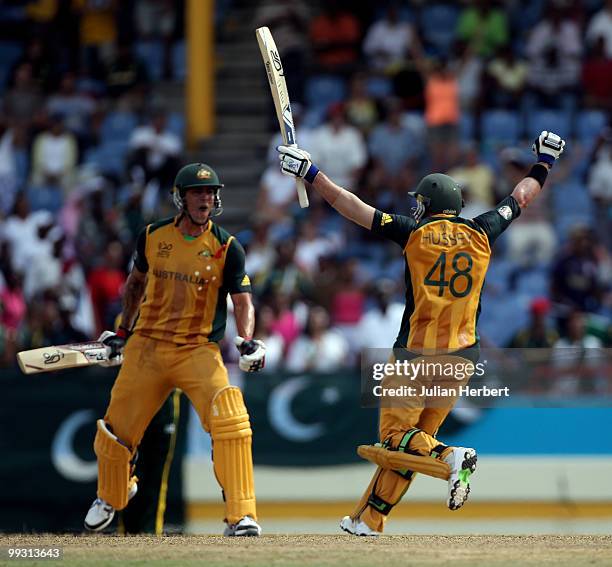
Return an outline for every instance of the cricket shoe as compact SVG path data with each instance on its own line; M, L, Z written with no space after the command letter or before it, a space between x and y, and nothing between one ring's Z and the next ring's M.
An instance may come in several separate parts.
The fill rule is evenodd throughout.
M115 513L115 508L102 499L96 498L93 502L88 512L84 521L85 528L90 531L97 532L106 528L113 520ZM136 495L138 488L135 481L130 488L128 495L128 500L130 500Z
M223 535L230 537L256 537L261 536L262 530L258 523L254 519L249 516L245 516L234 524L229 524L225 527Z
M451 470L448 482L448 494L447 505L450 510L457 510L462 507L467 500L470 492L470 476L476 471L477 456L476 452L473 448L455 447L443 460L449 464Z
M358 518L354 519L349 516L344 516L340 523L340 528L344 531L352 535L361 536L381 536L380 532L373 530L364 522Z

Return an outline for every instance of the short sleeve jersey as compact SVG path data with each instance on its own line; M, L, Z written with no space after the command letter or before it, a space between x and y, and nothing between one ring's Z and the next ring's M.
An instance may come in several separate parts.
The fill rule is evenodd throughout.
M250 280L245 271L245 253L239 242L225 230L210 221L205 231L196 238L187 241L176 225L176 218L169 218L147 226L138 236L134 261L135 268L147 274L145 296L134 331L145 336L182 345L221 341L224 335L227 313L227 295L251 291Z
M376 211L371 230L375 233L390 239L402 247L405 258L406 305L399 333L394 346L416 352L452 352L478 345L477 322L480 312L480 299L491 254L491 247L496 239L520 214L520 207L512 196L505 199L493 209L471 220L449 215L438 215L427 217L418 223L409 217Z

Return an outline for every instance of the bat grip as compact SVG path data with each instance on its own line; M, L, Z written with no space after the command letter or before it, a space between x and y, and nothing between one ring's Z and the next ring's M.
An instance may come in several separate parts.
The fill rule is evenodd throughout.
M301 208L305 208L309 207L309 202L304 182L303 180L298 178L296 181L297 190L299 202Z

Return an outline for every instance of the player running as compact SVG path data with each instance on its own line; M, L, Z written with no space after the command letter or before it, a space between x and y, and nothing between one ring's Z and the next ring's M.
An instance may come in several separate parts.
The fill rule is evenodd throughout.
M178 215L147 226L138 236L133 267L125 286L121 324L117 333L105 331L99 339L107 346L111 365L123 364L112 390L110 404L103 419L98 420L94 449L98 459L98 496L87 513L84 526L91 531L101 531L112 521L115 511L123 509L137 489L133 468L138 446L149 423L174 388L180 388L190 399L206 431L210 432L214 448L214 471L222 490L225 503L225 536L260 536L261 529L257 522L251 447L252 431L241 391L230 385L218 344L225 334L227 295L231 295L239 336L234 340L241 356L238 364L243 371L259 371L264 366L265 344L253 339L254 319L250 282L245 270L245 252L235 238L210 219L222 211L219 191L223 186L214 170L206 164L196 163L183 167L177 174L172 192Z
M309 153L294 147L278 146L282 172L306 180L340 214L359 225L392 240L401 246L405 255L406 305L399 333L394 346L395 355L410 357L429 352L451 354L447 357L459 361L477 357L479 339L476 326L480 310L480 297L494 241L539 193L553 164L563 151L565 143L558 135L544 130L532 146L538 159L527 175L496 208L470 220L459 217L463 204L460 187L451 177L437 173L425 176L412 194L416 200L412 217L390 214L375 209L333 182L311 162ZM448 464L450 469L447 504L451 510L458 510L468 498L470 476L476 469L476 451L471 448L446 446L434 437L455 402L451 398L444 407L425 407L421 404L400 404L380 408L379 436L383 448L429 458L433 457ZM354 512L341 520L340 527L353 535L376 536L383 532L387 516L409 487L415 474L412 470L395 470L379 467Z

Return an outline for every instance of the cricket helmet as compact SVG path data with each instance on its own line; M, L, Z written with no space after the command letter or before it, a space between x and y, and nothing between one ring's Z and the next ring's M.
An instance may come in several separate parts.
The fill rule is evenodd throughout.
M180 211L184 211L184 199L186 191L191 188L202 187L210 187L214 188L214 207L211 216L216 216L222 213L222 205L219 190L225 186L220 182L218 175L209 165L202 163L193 163L182 167L176 175L172 192L173 202Z
M459 216L464 204L460 185L452 177L439 173L434 173L426 176L420 181L415 191L408 194L415 198L417 202L415 217L418 215L417 222L424 214L427 216L437 214L449 214Z

